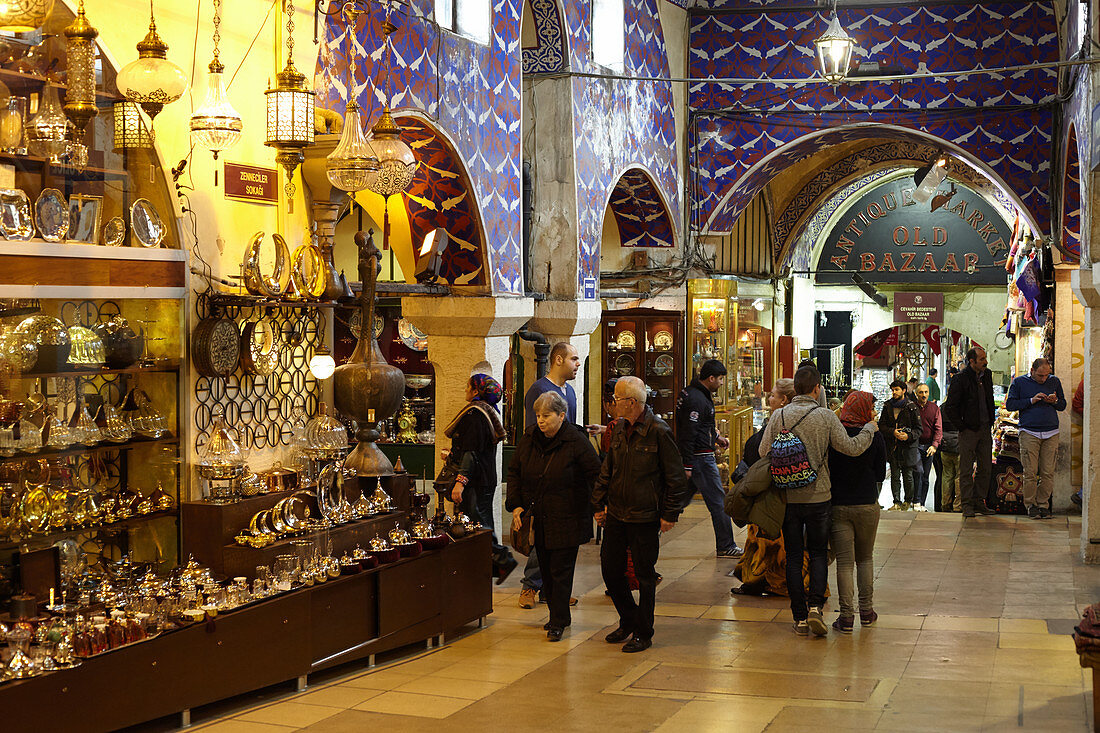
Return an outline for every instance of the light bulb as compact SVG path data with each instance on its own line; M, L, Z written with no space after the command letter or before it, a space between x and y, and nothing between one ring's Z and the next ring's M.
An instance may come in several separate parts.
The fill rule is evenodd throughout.
M317 380L323 380L331 377L335 369L335 362L332 356L326 348L322 347L316 351L309 363L309 371Z

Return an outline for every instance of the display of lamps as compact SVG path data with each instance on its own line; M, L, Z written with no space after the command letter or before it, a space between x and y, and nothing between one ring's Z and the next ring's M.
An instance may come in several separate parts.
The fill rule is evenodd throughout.
M294 67L293 60L293 0L283 0L287 21L287 60L284 69L276 75L276 85L266 91L267 115L266 145L277 150L275 160L286 170L287 178L284 190L291 208L294 194L293 176L296 169L304 160L303 149L314 143L314 92L308 88L305 76Z
M824 34L814 41L817 53L818 66L823 78L834 86L843 82L849 73L855 42L847 33L839 21L836 10L836 4L834 0L831 20Z
M5 0L0 3L0 30L12 32L31 32L42 26L52 11L56 0Z
M68 66L66 99L63 111L75 128L74 140L79 141L83 140L86 128L90 120L98 114L98 108L96 104L95 69L96 46L95 41L99 32L89 23L85 14L84 1L80 0L76 19L63 31L66 41L66 50Z
M241 116L232 106L228 100L223 82L224 65L219 61L220 13L221 0L214 0L213 59L209 65L207 93L203 104L195 111L190 120L191 138L193 144L211 151L215 160L220 152L234 146L241 137L243 124Z
M48 158L51 163L59 163L68 150L69 146L70 131L72 124L65 115L61 106L56 85L48 84L43 92L38 112L28 125L26 131L29 149L32 155Z
M188 78L181 68L167 59L168 46L159 36L156 29L152 0L150 0L150 22L148 34L137 46L139 57L124 66L117 74L116 84L120 93L129 100L140 105L152 120L164 106L180 99L189 86Z
M392 46L391 35L397 28L389 21L389 6L387 3L387 15L382 27L383 31L386 56L386 72L387 100L380 118L372 128L368 140L378 161L378 172L369 190L386 197L405 191L411 182L417 166L417 162L411 148L400 139L401 129L392 116L389 105L392 95L390 73Z
M152 149L155 138L151 126L146 124L140 107L132 101L120 101L113 104L114 132L114 139L113 148L117 151L136 149Z
M344 14L348 21L348 27L345 33L347 45L348 71L347 88L348 100L344 118L341 138L337 146L327 157L326 166L328 179L334 187L351 192L360 191L374 187L380 170L379 161L363 131L355 90L355 58L351 40L354 36L357 18L362 13L349 2L344 8Z

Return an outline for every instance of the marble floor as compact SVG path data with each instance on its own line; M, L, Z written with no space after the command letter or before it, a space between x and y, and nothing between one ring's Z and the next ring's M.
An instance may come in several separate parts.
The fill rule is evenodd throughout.
M1100 599L1100 567L1084 566L1077 557L1081 518L1061 516L1044 522L1012 517L963 519L957 514L883 512L877 541L875 605L881 617L874 627L812 640L793 635L786 598L746 598L730 596L732 560L715 560L709 519L698 501L662 542L655 642L651 649L631 656L602 641L617 619L600 581L597 545L582 547L575 587L574 623L560 644L545 641L546 606L524 611L517 606L519 570L495 592L495 609L483 629L467 628L437 649L412 648L382 660L376 668L344 667L310 678L309 688L298 694L287 684L194 712L194 729L209 733L254 733L400 731L691 731L820 733L824 731L1088 731L1092 713L1090 672L1080 669L1070 634L1085 605Z

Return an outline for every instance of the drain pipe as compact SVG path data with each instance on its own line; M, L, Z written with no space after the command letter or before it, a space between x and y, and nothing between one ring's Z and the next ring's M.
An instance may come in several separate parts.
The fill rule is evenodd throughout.
M517 335L522 339L533 343L534 347L537 379L544 377L548 371L549 355L551 347L546 337L541 333L530 330L526 324L517 331Z

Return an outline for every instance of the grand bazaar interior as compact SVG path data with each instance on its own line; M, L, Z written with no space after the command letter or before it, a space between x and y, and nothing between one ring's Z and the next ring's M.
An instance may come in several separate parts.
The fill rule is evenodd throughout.
M1100 381L1100 276L1092 276L1092 182L1100 164L1100 2L1068 0L8 0L0 3L0 731L201 730L220 733L467 730L765 731L1087 731L1100 723L1100 492L1100 413L1087 396ZM873 547L874 616L855 623L806 639L783 593L746 594L748 554L717 547L719 521L697 495L660 537L652 639L611 646L627 624L606 569L618 536L586 497L570 595L547 570L540 604L511 504L532 451L563 429L616 480L616 444L646 430L606 426L627 401L682 438L681 404L716 359L727 372L712 388L720 492L739 492L732 475L801 363L818 368L821 404L837 409L853 390L873 394L874 415L899 414L891 382L925 384L939 406L981 352L994 397L970 481L985 512L961 511L944 492L941 455L924 462L934 489L901 499L882 478ZM462 416L481 412L493 432L487 497L468 510L451 450ZM1043 359L1061 386L1056 422L1031 432L1008 395ZM1050 446L1045 505L1027 504L1030 439ZM574 428L543 428L558 399L532 403L540 382L575 399ZM830 563L825 613L844 615L836 563ZM738 521L734 541L747 552L761 530ZM646 562L630 544L644 615ZM530 530L545 567L551 530Z

